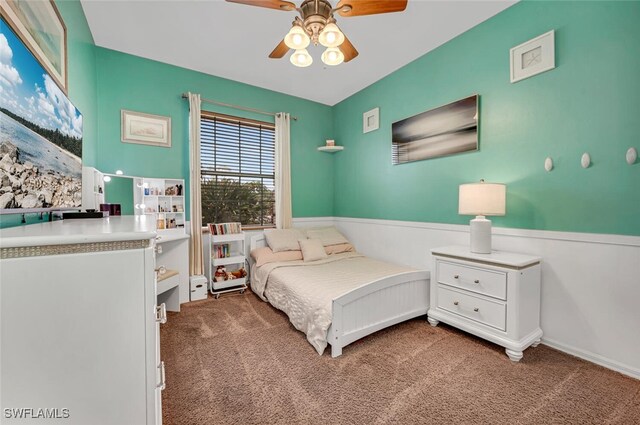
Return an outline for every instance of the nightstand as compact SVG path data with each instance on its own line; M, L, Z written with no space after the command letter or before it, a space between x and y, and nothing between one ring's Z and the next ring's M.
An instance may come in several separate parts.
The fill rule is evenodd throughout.
M507 355L512 361L517 362L523 357L523 351L530 346L536 347L540 342L543 333L540 327L540 257L498 251L494 251L490 254L479 254L471 253L468 247L450 246L431 250L434 260L434 273L431 280L431 296L428 320L433 327L441 321L504 347Z

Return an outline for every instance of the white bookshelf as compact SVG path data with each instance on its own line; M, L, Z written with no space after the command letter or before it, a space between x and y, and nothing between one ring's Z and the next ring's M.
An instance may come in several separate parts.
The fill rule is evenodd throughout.
M215 273L219 266L224 266L227 272L233 272L245 267L245 236L244 232L234 234L216 235L208 234L208 241L205 247L205 260L208 264L206 268L205 273L209 283L210 292L217 298L221 294L226 292L239 291L242 293L247 289L247 277L224 280L216 280Z
M82 167L82 209L86 210L89 209L100 210L100 204L105 203L105 195L104 174L92 167Z
M185 218L185 187L184 180L178 179L140 178L133 179L134 191L134 210L136 215L149 214L153 215L157 223L157 227L159 231L169 231L176 230L184 234Z

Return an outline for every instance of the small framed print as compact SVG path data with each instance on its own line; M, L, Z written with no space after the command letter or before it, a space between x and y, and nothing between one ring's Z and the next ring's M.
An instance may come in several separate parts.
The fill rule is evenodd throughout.
M510 50L510 80L512 84L516 82L555 68L555 52L554 29L548 32L515 47Z
M121 141L127 143L133 143L164 147L171 148L171 117L167 117L125 110L121 110Z
M379 107L371 110L364 113L363 116L363 133L367 133L379 129Z

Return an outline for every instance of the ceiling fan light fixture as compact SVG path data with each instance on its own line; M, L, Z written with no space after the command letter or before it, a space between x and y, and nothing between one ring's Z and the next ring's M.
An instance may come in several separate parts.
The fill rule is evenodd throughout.
M298 49L291 55L290 60L293 65L300 67L308 67L313 63L313 59L306 49Z
M285 44L291 49L297 50L304 49L310 44L310 38L306 33L303 28L298 25L293 25L291 29L285 37L284 40Z
M334 66L341 64L344 60L344 55L337 47L331 47L326 49L323 53L321 57L322 61L327 65Z
M340 46L344 42L345 38L344 34L343 34L335 23L331 22L326 25L322 31L319 36L319 41L323 46L331 48Z

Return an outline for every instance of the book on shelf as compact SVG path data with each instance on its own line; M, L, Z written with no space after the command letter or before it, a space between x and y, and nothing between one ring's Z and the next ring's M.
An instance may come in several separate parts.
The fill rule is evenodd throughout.
M214 246L215 248L213 251L213 258L217 259L226 258L231 256L231 248L229 244L217 244Z
M208 227L211 234L214 235L237 234L242 232L241 223L237 222L230 222L228 223L208 223Z

